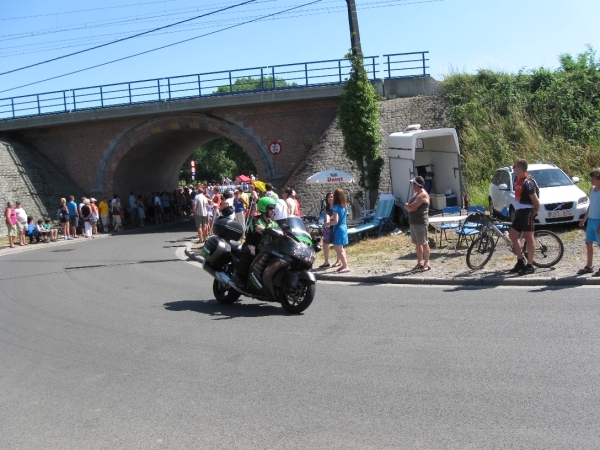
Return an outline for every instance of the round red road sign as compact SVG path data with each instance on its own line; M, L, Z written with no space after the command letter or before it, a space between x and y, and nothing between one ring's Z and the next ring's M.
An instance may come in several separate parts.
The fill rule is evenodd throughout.
M280 142L274 141L275 142L271 142L268 146L268 149L269 153L273 156L277 156L281 154L282 150L282 146Z

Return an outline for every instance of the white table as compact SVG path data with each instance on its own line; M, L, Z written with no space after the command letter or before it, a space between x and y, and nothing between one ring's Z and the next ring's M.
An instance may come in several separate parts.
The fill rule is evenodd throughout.
M468 216L469 215L458 215L460 216L453 215L443 216L439 215L441 216L437 216L431 217L429 219L429 224L449 223L456 222L461 222L465 220Z
M464 221L469 215L449 215L443 216L439 215L437 216L429 217L429 224L436 228L436 232L439 231L440 233L440 244L441 246L442 235L441 230L434 225L440 225L443 223L460 223Z

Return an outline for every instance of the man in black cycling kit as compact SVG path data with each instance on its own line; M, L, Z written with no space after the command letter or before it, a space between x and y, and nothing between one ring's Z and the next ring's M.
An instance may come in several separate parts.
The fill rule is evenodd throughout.
M516 214L509 233L509 237L513 245L517 258L517 262L510 272L522 275L526 275L534 273L534 268L532 264L534 257L535 250L534 231L534 220L537 215L540 208L539 197L539 187L533 178L527 173L528 163L525 159L519 159L514 163L513 170L516 177L514 185ZM528 249L527 262L524 261L519 237L522 232Z

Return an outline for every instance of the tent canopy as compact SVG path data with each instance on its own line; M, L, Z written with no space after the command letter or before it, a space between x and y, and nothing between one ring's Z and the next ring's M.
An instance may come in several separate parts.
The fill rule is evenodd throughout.
M237 180L241 182L248 183L252 181L252 179L251 178L247 176L242 174L242 175L237 176L236 179Z

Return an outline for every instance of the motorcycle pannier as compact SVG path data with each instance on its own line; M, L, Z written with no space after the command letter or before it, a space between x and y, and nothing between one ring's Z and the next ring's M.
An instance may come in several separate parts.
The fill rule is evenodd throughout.
M221 218L214 222L213 227L213 233L217 236L223 239L228 240L233 240L237 241L241 239L244 231L242 225L235 221L227 218Z
M203 253L204 257L211 266L216 269L219 269L229 262L231 255L231 246L222 239L214 236L207 240L203 248Z

